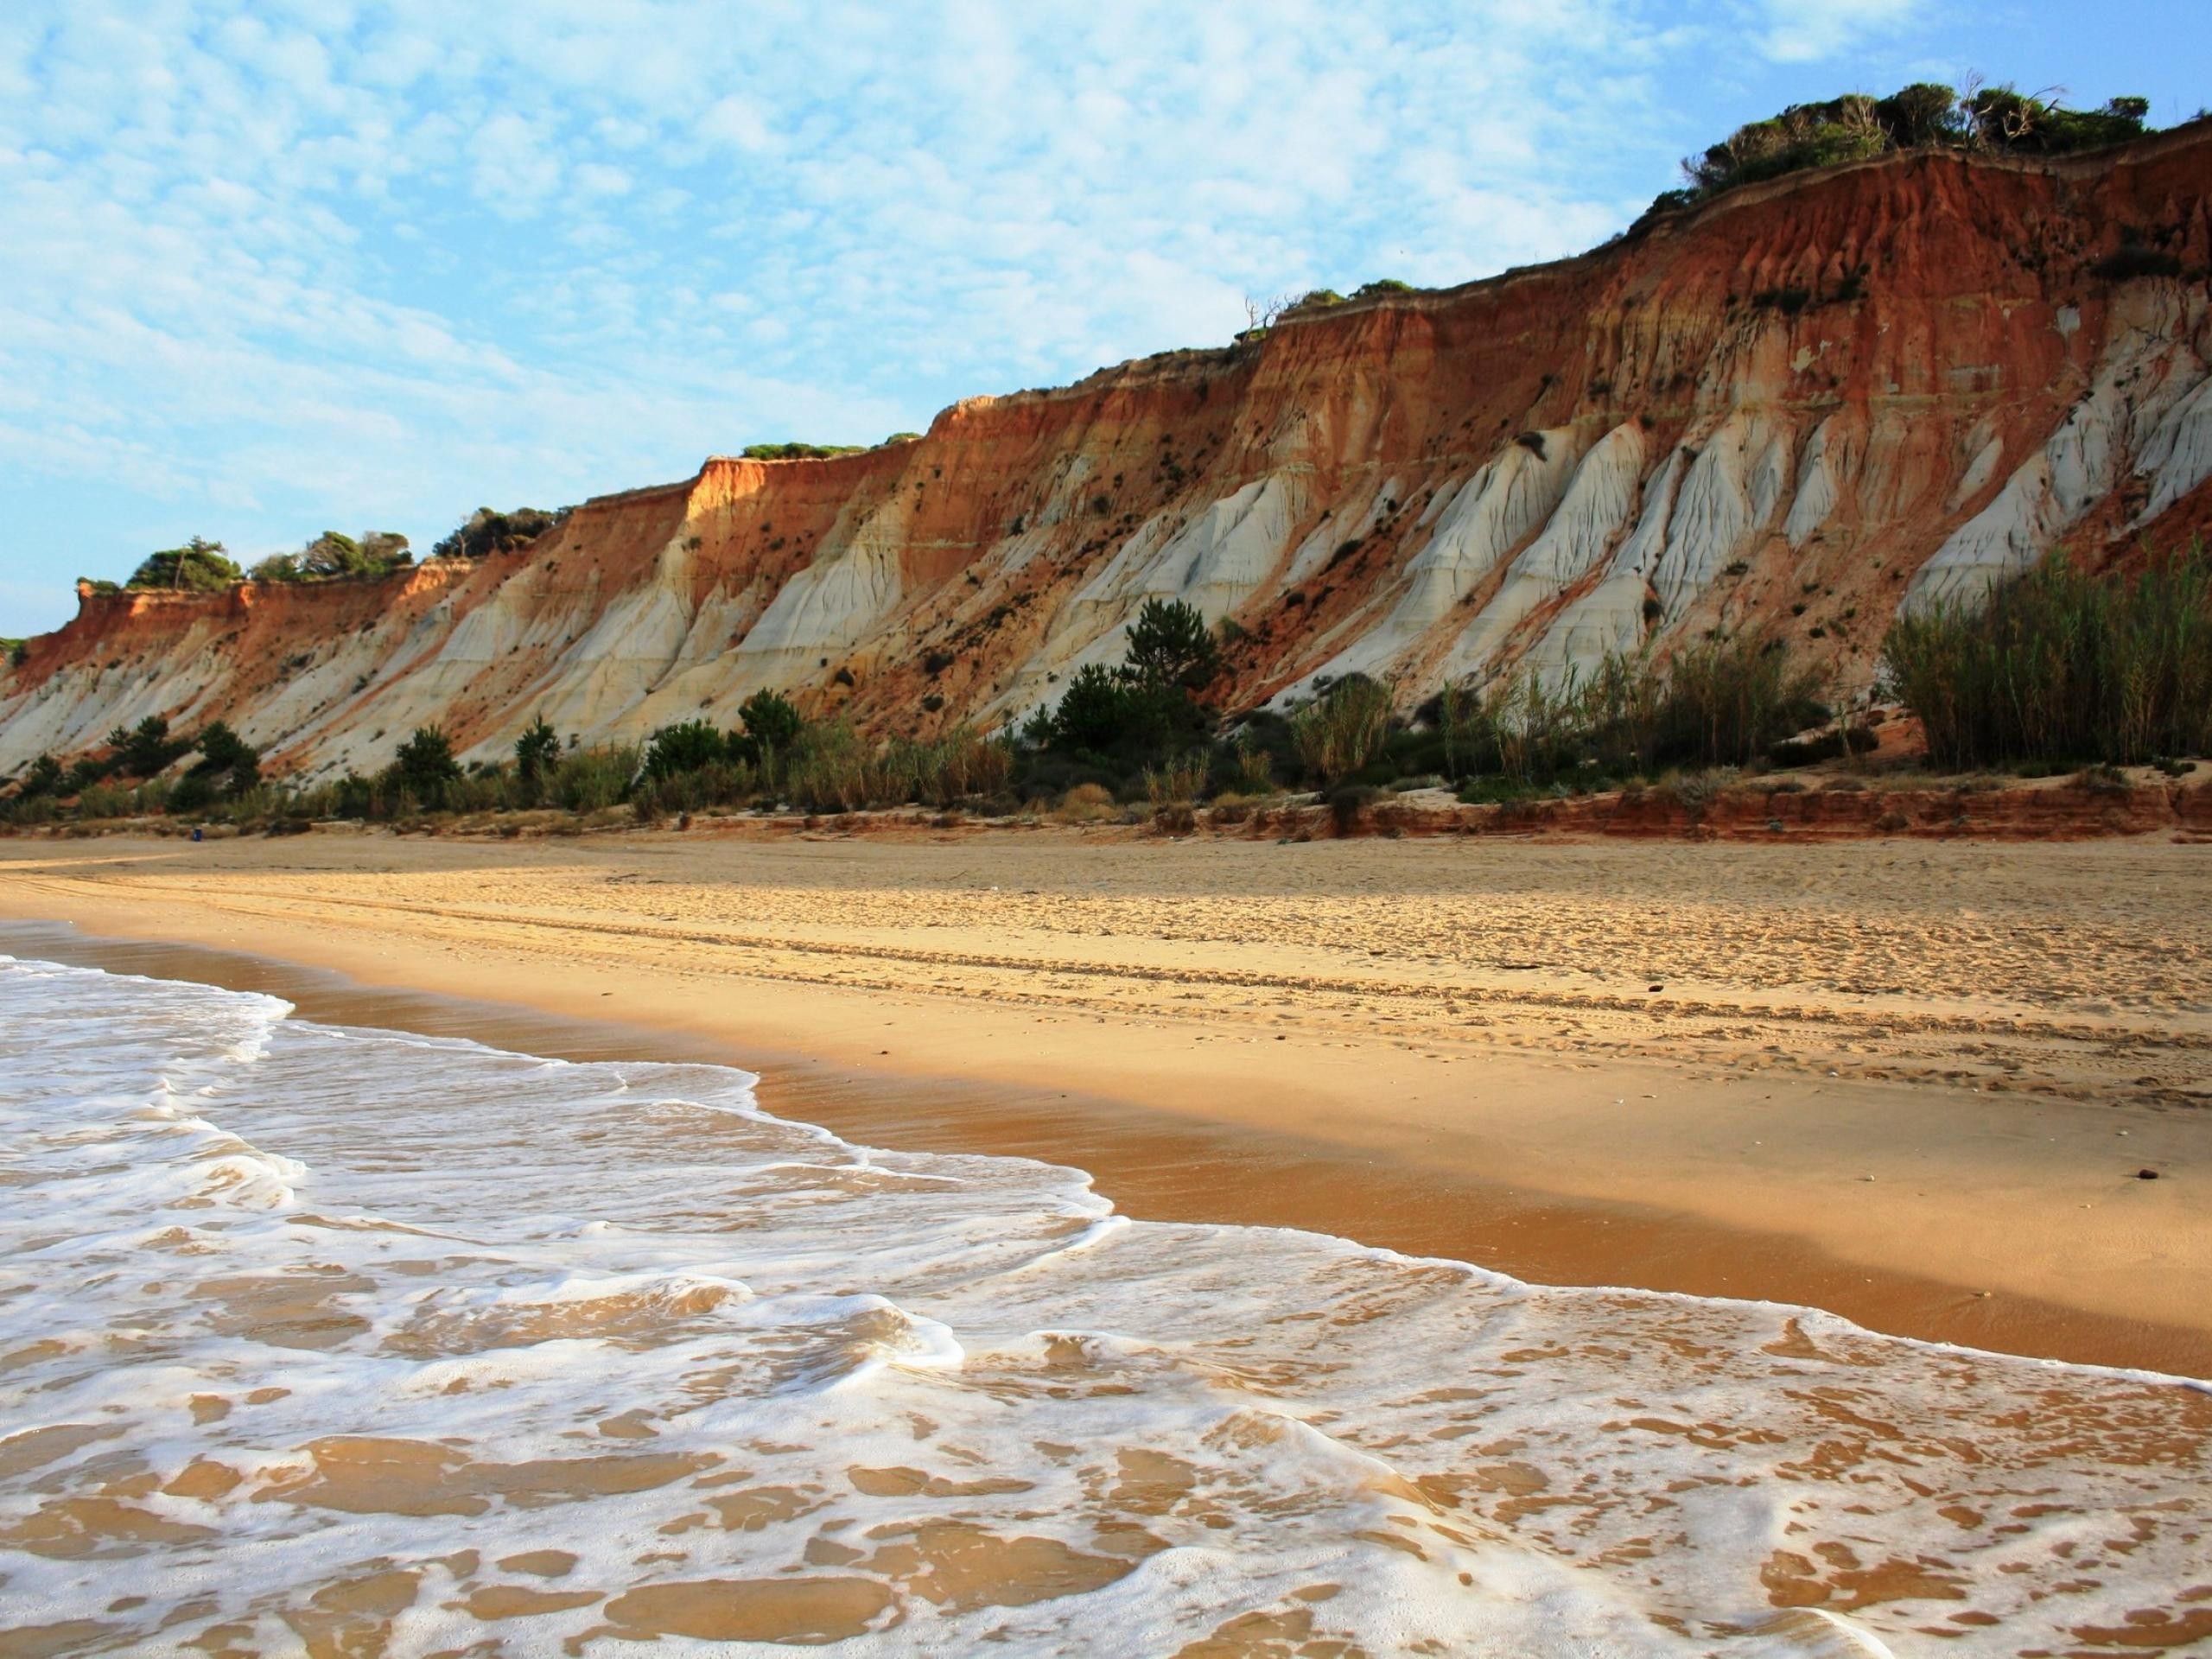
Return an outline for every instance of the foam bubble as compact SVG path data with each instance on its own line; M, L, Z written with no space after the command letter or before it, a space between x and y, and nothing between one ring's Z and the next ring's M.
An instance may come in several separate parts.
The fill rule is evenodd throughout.
M277 1000L0 958L0 1648L550 1653L626 1641L839 1641L868 1651L1164 1653L1211 1636L1228 1651L1822 1655L2177 1645L2212 1621L2205 1460L2212 1397L2173 1382L1880 1338L1812 1310L1611 1290L1556 1289L1295 1231L1128 1222L1079 1173L1023 1160L887 1153L760 1114L746 1073L699 1065L571 1065L445 1039L313 1026Z

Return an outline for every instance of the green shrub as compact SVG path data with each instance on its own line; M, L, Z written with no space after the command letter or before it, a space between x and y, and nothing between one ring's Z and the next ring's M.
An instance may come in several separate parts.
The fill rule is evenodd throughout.
M1120 741L1126 723L1124 715L1126 688L1120 677L1103 664L1091 664L1077 670L1062 695L1050 728L1053 742L1072 750L1108 751Z
M1465 688L1450 687L1422 711L1436 726L1436 754L1447 777L1499 780L1499 789L1462 793L1462 799L1503 799L1544 786L1580 792L1606 778L1649 774L1661 767L1741 766L1829 715L1815 699L1814 676L1792 666L1783 649L1739 638L1710 642L1679 652L1665 665L1649 657L1607 656L1587 678L1573 673L1556 686L1535 675L1510 676L1478 698Z
M1457 800L1468 804L1503 804L1527 799L1539 792L1539 786L1524 780L1499 774L1472 777L1460 785L1457 792Z
M784 780L785 791L791 801L810 811L839 812L857 810L882 792L882 780L875 773L874 757L848 721L817 723L805 728L788 755Z
M1914 83L1876 103L1875 118L1891 143L1901 149L1920 149L1958 143L1967 129L1967 118L1955 89L1942 83Z
M790 801L810 811L840 812L918 803L948 808L1002 792L1011 779L1014 756L1007 741L958 726L931 741L897 739L872 746L845 721L806 725L793 743L785 769L783 788Z
M1980 90L1962 103L1965 123L1973 138L1988 148L2025 153L2058 154L2111 146L2140 136L2145 131L2150 103L2140 97L2114 98L2096 111L2070 111L2005 86Z
M214 778L189 773L171 788L168 799L169 811L181 814L199 812L212 804L218 797L218 786Z
M391 772L393 784L421 806L435 807L444 802L448 786L461 776L448 735L439 727L417 728L397 753Z
M255 580L264 582L316 582L357 576L379 576L413 563L407 537L391 531L368 531L358 541L336 531L326 531L296 553L274 555L257 563L251 572Z
M649 772L631 788L631 799L642 821L652 822L671 813L690 813L710 807L735 804L752 798L757 786L757 774L752 766L724 759L708 761L696 767L656 776Z
M1273 757L1249 730L1239 733L1232 747L1227 787L1241 796L1259 798L1276 793Z
M552 778L549 791L551 798L568 811L586 814L604 810L621 802L640 772L640 750L630 745L572 751L562 760Z
M755 765L767 764L772 756L789 751L806 723L795 705L774 690L764 688L747 698L740 706L739 714L744 728L741 736L733 735L730 750L734 759Z
M517 780L526 804L535 804L542 798L558 766L562 752L561 740L552 727L539 714L518 738L515 747Z
M1745 124L1725 141L1681 162L1687 188L1661 194L1645 217L1688 207L1738 186L1802 170L1869 158L1900 150L1937 149L2029 154L2056 154L2120 143L2146 131L2147 99L2116 97L2097 111L2073 111L2005 86L1979 89L1962 98L1953 87L1936 83L1915 83L1882 99L1855 93L1821 102L1792 105L1773 118Z
M1738 775L1733 768L1698 768L1686 772L1671 772L1662 779L1655 793L1681 806L1692 819L1700 818L1708 808L1725 794Z
M1654 711L1651 760L1704 767L1745 765L1781 740L1827 717L1827 711L1815 700L1816 681L1810 671L1792 669L1783 650L1764 648L1745 635L1677 652L1667 669L1664 691Z
M245 579L239 567L227 556L224 544L195 536L184 546L155 552L144 559L126 584L130 588L196 592L218 592Z
M171 738L168 720L159 715L147 715L134 728L116 727L107 736L114 768L132 778L147 779L156 776L194 747L190 741Z
M2105 581L2083 574L2061 556L1992 592L1981 606L1948 604L1897 620L1884 640L1882 660L1886 685L1923 723L1931 761L1951 768L2083 762L2136 764L2163 756L2203 754L2212 747L2212 562L2201 542L2183 553L2155 560L2135 576Z
M571 510L565 507L551 512L526 506L502 513L486 506L480 508L460 526L433 546L432 556L442 558L458 557L474 559L519 551L564 524Z
M861 453L867 446L853 445L821 445L800 442L789 442L779 443L757 443L746 446L741 452L742 458L752 460L780 461L830 458ZM899 441L895 438L886 442Z
M28 641L21 639L0 639L0 652L4 652L11 668L21 668L27 663L29 657Z
M115 784L99 783L86 788L79 795L76 816L81 820L112 819L130 816L137 810L137 792Z
M66 780L66 772L60 762L49 753L41 753L35 759L22 776L18 790L18 798L31 799L52 796L60 792Z
M1129 626L1125 667L1137 680L1153 686L1179 686L1189 691L1202 689L1218 674L1221 664L1220 644L1197 607L1179 600L1152 598L1146 601Z
M644 766L648 776L658 779L692 772L728 759L728 746L721 731L709 721L695 719L660 728L653 734L647 747Z
M1010 744L1002 738L990 736L960 724L930 742L912 746L913 789L920 798L946 807L998 795L1006 789L1012 777L1014 759Z
M187 776L207 780L226 796L233 799L245 796L260 784L259 752L243 740L224 722L218 721L208 725L189 746L201 755Z
M1174 805L1187 805L1195 801L1204 789L1209 769L1208 757L1201 751L1195 750L1169 760L1158 767L1147 766L1142 775L1147 802L1155 808Z

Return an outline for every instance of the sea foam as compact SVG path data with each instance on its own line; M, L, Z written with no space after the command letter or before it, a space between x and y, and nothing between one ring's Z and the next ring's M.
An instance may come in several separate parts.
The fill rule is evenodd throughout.
M457 1041L310 1024L275 999L0 957L0 1651L615 1653L634 1643L811 1642L875 1653L1978 1654L2145 1649L2212 1634L2212 1397L2187 1383L1883 1338L1812 1310L1616 1290L1557 1289L1296 1231L1127 1222L1079 1172L1017 1159L883 1152L760 1113L746 1073L701 1065L561 1063Z

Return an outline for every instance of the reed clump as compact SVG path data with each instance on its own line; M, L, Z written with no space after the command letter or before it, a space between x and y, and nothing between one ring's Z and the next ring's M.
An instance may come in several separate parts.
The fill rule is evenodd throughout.
M1365 676L1354 673L1333 683L1319 698L1298 711L1291 720L1291 735L1300 759L1308 771L1327 786L1362 771L1379 754L1389 733L1393 703L1389 688Z
M2090 576L2060 555L1991 593L1980 606L1946 604L1897 620L1885 639L1881 661L1887 689L1923 721L1930 762L1948 769L2037 766L2049 771L2082 762L2120 766L2205 753L2212 745L2212 560L2201 541L2117 581Z
M1446 775L1470 779L1475 798L1489 800L1563 783L1592 785L1678 767L1697 772L1748 765L1793 734L1831 718L1811 671L1792 664L1783 651L1742 637L1711 641L1678 652L1663 665L1645 656L1607 655L1587 677L1572 671L1556 684L1533 672L1509 677L1480 696L1454 687L1441 697L1437 716Z
M894 738L880 745L865 739L847 721L808 724L792 746L785 766L781 793L793 804L812 812L838 812L917 804L948 810L962 803L1002 795L1013 775L1014 759L1007 742L962 725L931 740Z

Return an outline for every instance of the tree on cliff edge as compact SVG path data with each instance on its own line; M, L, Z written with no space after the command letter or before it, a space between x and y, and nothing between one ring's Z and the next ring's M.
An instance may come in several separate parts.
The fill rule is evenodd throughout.
M126 584L130 588L215 593L245 579L239 566L228 557L224 544L195 536L184 546L155 552L142 563Z

